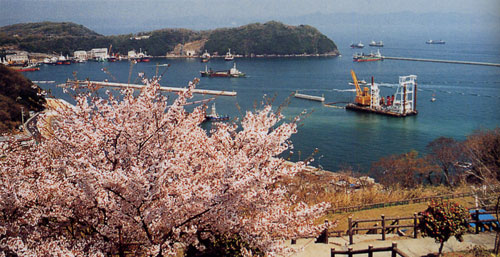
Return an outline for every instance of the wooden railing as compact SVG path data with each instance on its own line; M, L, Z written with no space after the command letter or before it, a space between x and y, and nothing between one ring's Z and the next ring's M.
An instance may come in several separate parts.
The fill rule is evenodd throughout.
M408 228L413 229L412 237L417 238L418 234L418 225L419 221L422 216L415 213L413 216L405 217L386 217L382 214L380 219L354 219L351 217L348 218L348 228L347 233L349 237L349 244L354 244L353 238L355 234L359 234L359 231L367 231L367 234L381 234L381 239L386 241L386 234L396 232L400 235L406 235L398 229L403 228ZM496 215L496 211L487 211L481 212L477 209L471 213L471 217L468 222L475 225L475 233L479 233L483 228L495 226L499 230L499 225L496 218L479 220L479 215L486 214ZM375 223L375 226L360 226L360 224L365 224L367 223ZM401 221L405 224L400 224Z
M413 228L413 237L417 239L418 224L418 220L422 217L415 212L414 215L410 217L386 217L383 213L380 219L361 219L353 220L351 216L348 219L348 228L349 244L353 244L353 235L358 233L360 231L366 231L370 234L379 234L379 229L382 236L382 240L386 240L386 234L394 232L395 230L401 234L400 228ZM359 226L360 224L365 223L374 223L375 221L375 226ZM400 224L401 221L411 221L411 224Z
M336 248L331 248L331 257L334 257L340 254L345 255L352 257L353 255L362 254L368 254L368 257L373 257L373 253L378 252L391 252L391 256L394 257L398 256L407 257L409 256L400 251L402 250L397 248L397 243L393 241L392 246L389 247L373 248L373 245L369 245L367 249L363 249L355 250L354 251L352 247L348 247L348 250L338 251L334 249Z
M369 204L353 206L342 207L336 208L332 208L326 211L328 214L343 213L348 212L352 212L371 209L378 208L383 208L393 206L412 204L416 203L429 202L427 201L442 199L440 200L468 197L473 195L473 193L469 192L468 193L448 194L444 195L434 196L419 198L415 198L397 201L386 202Z

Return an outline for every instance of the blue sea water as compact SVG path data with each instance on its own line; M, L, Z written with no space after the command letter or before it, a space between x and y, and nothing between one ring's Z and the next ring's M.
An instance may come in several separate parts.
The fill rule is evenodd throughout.
M273 106L281 105L294 91L319 96L324 95L327 102L352 102L355 93L353 86L347 85L351 80L350 69L354 69L359 79L369 81L372 75L377 83L382 83L381 91L384 96L393 94L399 76L414 74L418 76L417 116L402 118L397 118L361 113L326 107L317 102L293 98L283 112L288 120L306 110L312 112L292 138L294 145L295 159L305 159L318 148L313 165L320 165L325 169L335 171L342 167L349 166L366 172L372 163L385 156L416 150L425 154L427 144L438 137L450 137L461 140L477 129L500 127L500 67L466 65L388 60L366 63L352 63L352 55L356 50L348 49L349 41L338 45L342 56L336 57L258 58L236 58L237 68L247 74L247 78L202 78L198 88L237 91L237 97L217 97L216 104L218 113L241 118L247 110L251 110L267 97L276 97ZM184 86L192 79L200 76L199 71L204 70L206 65L216 70L231 68L232 64L221 59L212 59L207 65L196 59L154 59L149 63L139 63L131 67L129 62L103 63L91 62L66 66L42 66L40 71L24 74L33 81L55 81L60 84L71 78L85 79L127 82L131 70L131 82L137 82L137 73L143 72L150 77L156 73L156 64L170 64L161 83L164 86ZM386 46L380 49L384 56L396 56L500 63L500 49L498 44L463 42L448 42L444 45L426 45L423 40L418 42L385 42ZM55 97L70 99L54 84L39 84L42 88L51 90ZM167 68L162 66L157 68L161 74ZM376 48L365 47L362 51L367 52ZM195 96L196 100L212 96ZM435 102L429 101L433 97L437 98ZM105 67L108 73L102 72Z

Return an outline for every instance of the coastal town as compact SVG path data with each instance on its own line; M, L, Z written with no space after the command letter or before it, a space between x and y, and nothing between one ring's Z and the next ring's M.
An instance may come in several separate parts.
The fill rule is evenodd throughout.
M232 58L248 58L301 57L320 57L337 56L337 53L307 54L309 53L295 54L250 54L246 55L238 54L231 54L229 48L229 52L221 54L217 52L209 53L198 48L189 47L189 43L187 47L179 45L172 51L163 56L154 56L148 55L146 51L138 50L131 50L124 54L116 53L112 52L112 45L108 48L94 48L87 51L82 50L74 51L72 55L37 53L32 53L20 50L5 50L5 57L0 57L0 63L18 69L26 69L26 71L35 71L37 66L42 64L53 65L69 65L73 63L83 63L88 61L101 62L111 62L127 60L134 62L149 62L153 58L200 58L204 63L211 58L223 58L226 60L234 60L228 59L228 55ZM29 68L36 68L30 70Z

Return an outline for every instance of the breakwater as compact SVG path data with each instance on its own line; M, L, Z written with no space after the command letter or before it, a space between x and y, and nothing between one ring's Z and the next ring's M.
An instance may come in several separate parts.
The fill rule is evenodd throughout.
M462 64L474 65L493 66L500 67L500 64L498 63L475 62L467 61L446 60L434 59L413 58L401 57L390 57L384 56L383 59L396 60L412 61L429 62L443 63Z
M67 84L74 84L90 86L100 86L120 88L131 88L141 90L145 85L134 84L122 83L111 82L89 81L68 81ZM193 89L192 92L196 94L216 95L225 96L236 96L237 94L236 92L232 91L207 90L204 89ZM162 86L158 89L161 91L172 92L183 92L187 90L187 88L173 87L166 87Z

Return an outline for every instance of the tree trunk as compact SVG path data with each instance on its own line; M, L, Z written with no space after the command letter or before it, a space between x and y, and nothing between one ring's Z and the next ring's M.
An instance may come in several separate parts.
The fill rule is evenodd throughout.
M439 248L438 257L441 256L443 248L445 242L444 241L442 242L441 243Z

